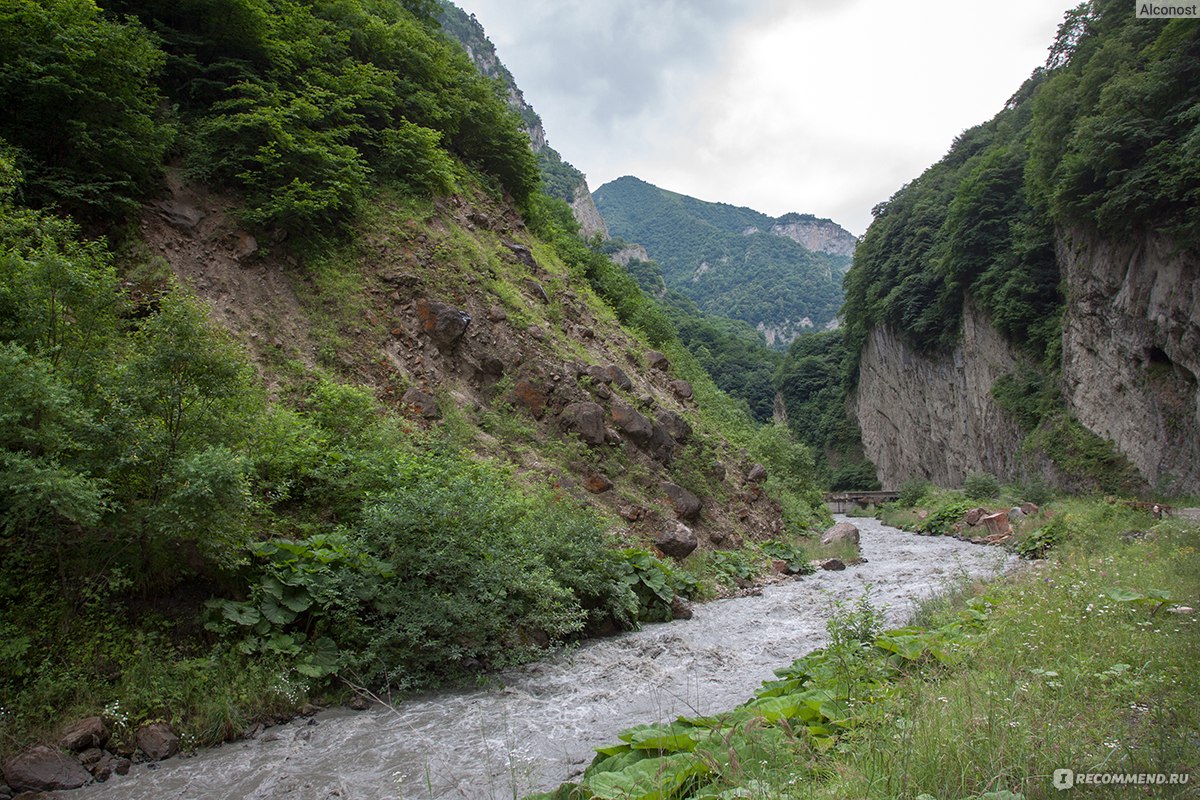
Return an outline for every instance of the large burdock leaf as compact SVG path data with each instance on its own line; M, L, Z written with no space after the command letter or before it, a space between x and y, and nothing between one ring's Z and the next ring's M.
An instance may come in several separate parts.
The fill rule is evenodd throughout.
M708 767L704 762L688 753L680 753L667 756L642 760L618 772L605 772L594 775L586 783L597 800L670 800L679 796L680 791L694 778L708 773Z

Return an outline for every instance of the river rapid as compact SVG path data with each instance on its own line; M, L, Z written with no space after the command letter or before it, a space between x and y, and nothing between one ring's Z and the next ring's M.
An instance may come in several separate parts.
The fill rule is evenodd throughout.
M726 710L748 699L773 670L824 644L826 623L835 599L856 599L869 587L873 605L884 609L889 625L904 624L917 602L962 578L996 574L1010 563L1004 551L944 537L923 537L886 527L874 519L836 517L860 528L862 554L869 563L764 587L763 594L696 605L692 619L648 626L643 630L588 643L535 664L501 673L489 688L435 693L360 712L336 709L267 730L262 736L152 765L135 765L130 774L71 793L72 800L115 799L307 800L397 798L509 798L555 786L578 775L594 757L593 747L614 742L619 731L632 725Z

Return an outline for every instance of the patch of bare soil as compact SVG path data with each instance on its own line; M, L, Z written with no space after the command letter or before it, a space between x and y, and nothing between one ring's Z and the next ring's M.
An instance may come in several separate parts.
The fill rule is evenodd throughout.
M312 367L316 350L309 331L307 316L295 292L294 267L262 248L256 238L240 226L232 212L237 203L231 198L186 183L177 167L167 171L165 196L145 207L140 220L141 232L152 254L164 259L181 283L209 305L213 319L236 336L260 366L270 357L294 359Z

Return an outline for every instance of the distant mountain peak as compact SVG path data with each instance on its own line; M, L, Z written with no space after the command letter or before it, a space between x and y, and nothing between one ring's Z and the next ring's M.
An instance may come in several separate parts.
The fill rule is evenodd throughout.
M707 201L663 189L633 176L622 176L597 189L593 197L612 235L626 241L640 243L660 268L667 287L692 299L705 313L748 322L774 347L785 347L803 332L822 329L836 320L842 297L841 281L858 242L855 236L832 221L796 211L777 218L747 207Z

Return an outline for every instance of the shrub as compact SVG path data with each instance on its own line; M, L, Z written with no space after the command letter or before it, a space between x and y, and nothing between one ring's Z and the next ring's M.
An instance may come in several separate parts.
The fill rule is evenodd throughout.
M983 472L973 472L966 477L963 483L963 490L968 498L976 500L987 500L994 499L999 496L1001 489L998 479L989 473Z
M903 483L900 487L897 502L900 506L910 508L918 506L924 499L932 485L928 480L920 478L911 478Z
M918 532L930 535L946 535L950 533L955 523L959 522L974 505L970 502L963 500L951 500L938 508L917 525Z

